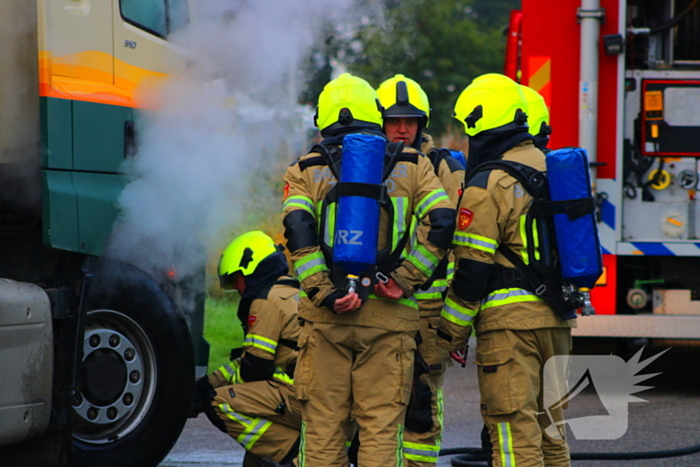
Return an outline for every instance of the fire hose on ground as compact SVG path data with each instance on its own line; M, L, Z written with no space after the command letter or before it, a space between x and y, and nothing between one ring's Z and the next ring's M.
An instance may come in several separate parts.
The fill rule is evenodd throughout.
M585 452L571 453L571 460L631 460L646 459L665 458L683 456L693 454L700 452L700 444L681 448L668 450L652 451L630 452ZM482 448L468 447L442 449L439 454L441 456L458 455L451 462L453 467L482 467L486 465L486 456Z

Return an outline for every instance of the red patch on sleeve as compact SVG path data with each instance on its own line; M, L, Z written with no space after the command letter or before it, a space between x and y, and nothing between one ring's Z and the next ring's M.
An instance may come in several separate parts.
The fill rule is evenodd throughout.
M255 322L257 321L257 317L255 316L249 316L247 321L248 323L248 327L252 327Z
M464 208L460 208L458 222L458 229L462 230L466 229L471 223L474 217L474 213L468 209Z
M289 183L285 183L283 196L283 200L286 200L289 195L290 187Z

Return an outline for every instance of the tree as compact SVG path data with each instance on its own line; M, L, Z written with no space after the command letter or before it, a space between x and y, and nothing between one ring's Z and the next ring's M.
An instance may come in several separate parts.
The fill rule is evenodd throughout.
M472 7L473 11L472 15L479 23L487 27L502 28L507 24L509 17L510 11L516 9L520 9L520 0L472 0Z
M417 81L428 94L432 108L429 132L438 135L443 134L452 123L451 114L454 103L459 94L476 76L489 72L502 72L505 40L502 34L504 23L494 27L490 22L497 17L491 14L489 21L478 21L475 17L474 0L385 0L384 21L371 21L359 28L354 38L344 44L342 60L346 63L350 71L366 79L375 87L394 74L400 73ZM501 0L501 5L505 2L517 3L513 0Z

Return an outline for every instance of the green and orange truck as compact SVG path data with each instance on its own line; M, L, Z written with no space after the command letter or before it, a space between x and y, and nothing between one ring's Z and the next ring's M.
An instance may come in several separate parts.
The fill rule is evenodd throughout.
M133 123L142 106L137 97L146 84L152 86L185 69L186 54L168 39L188 22L187 0L3 0L0 4L0 286L0 457L2 465L156 466L178 439L187 417L195 377L205 374L209 348L203 338L204 300L203 272L180 276L166 264L155 274L111 258L103 253L119 213L117 199L127 180L124 161L135 156L138 131Z

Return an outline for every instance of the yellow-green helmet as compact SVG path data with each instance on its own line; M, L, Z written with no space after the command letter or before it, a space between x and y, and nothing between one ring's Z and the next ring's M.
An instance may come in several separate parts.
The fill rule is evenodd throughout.
M544 98L535 90L527 86L521 85L521 89L526 100L528 109L527 113L528 117L529 132L534 136L538 135L543 131L548 134L551 132L548 127L549 117L549 112ZM544 124L546 128L541 127Z
M383 122L382 109L375 91L365 80L347 73L343 73L337 78L329 82L324 88L319 97L315 118L315 123L321 132L349 127L356 128L381 128Z
M233 275L238 272L245 276L251 275L265 258L278 251L277 247L272 239L261 231L252 231L239 236L228 245L223 252L219 262L218 273L222 289L229 290L233 289Z
M527 103L519 84L504 75L492 73L483 75L475 79L460 95L455 105L453 116L465 125L465 133L471 137L488 130L506 131L520 127L527 127Z
M420 119L424 128L428 126L430 113L430 109L428 97L419 84L413 80L401 74L398 74L393 77L383 82L377 90L380 102L384 109L384 118L393 117L416 117Z

